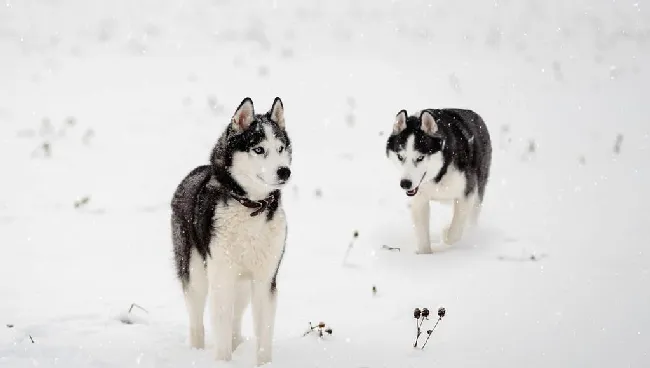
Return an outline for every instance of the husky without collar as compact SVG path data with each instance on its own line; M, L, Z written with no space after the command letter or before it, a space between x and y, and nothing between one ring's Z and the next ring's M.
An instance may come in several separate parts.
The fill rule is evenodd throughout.
M387 157L397 166L401 173L399 185L411 199L411 211L417 243L417 252L421 254L432 253L429 232L429 201L434 200L445 203L453 202L453 216L451 222L442 232L442 241L447 244L452 244L461 239L468 220L475 222L479 214L490 172L492 148L489 132L482 118L476 113L470 110L456 109L428 109L410 116L403 109L397 114L392 133L387 140L386 151Z
M276 98L270 110L264 114L256 114L251 98L244 98L213 149L209 164L197 167L183 179L173 195L171 223L176 272L184 293L189 320L189 337L191 348L204 348L204 310L208 294L210 299L211 322L216 346L216 360L231 361L233 350L242 342L241 333L242 314L251 301L257 345L257 365L271 362L277 291L277 275L284 252L287 229L285 214L281 206L281 190L290 178L291 143L285 129L284 108L280 98Z

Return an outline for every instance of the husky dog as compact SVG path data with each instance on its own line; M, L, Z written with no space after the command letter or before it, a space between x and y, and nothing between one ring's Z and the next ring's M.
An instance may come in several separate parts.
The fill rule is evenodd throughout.
M432 253L429 235L429 201L434 200L445 203L453 203L453 217L450 224L442 231L442 241L450 245L461 239L468 219L475 223L481 207L490 170L492 149L490 135L482 118L472 110L452 109L428 109L410 116L403 109L397 114L392 133L387 140L386 154L397 166L401 172L400 186L412 200L411 205L411 212L417 243L417 253L422 254Z
M262 365L271 362L277 292L277 275L284 252L287 229L285 214L281 206L281 190L289 180L292 150L291 143L285 128L284 108L280 98L275 98L271 110L263 114L256 114L251 98L244 98L213 149L209 165L198 166L183 179L173 195L171 222L176 271L184 293L189 320L189 337L191 348L204 348L204 310L209 290L211 319L216 348L216 359L226 361L231 360L233 351L242 342L241 331L242 314L251 301L257 345L257 364Z

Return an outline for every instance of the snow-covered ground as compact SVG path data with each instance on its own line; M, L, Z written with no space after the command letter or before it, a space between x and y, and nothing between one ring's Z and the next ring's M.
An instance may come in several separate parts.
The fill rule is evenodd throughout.
M308 0L241 1L227 0L166 1L4 0L0 14L0 367L252 367L254 340L246 341L231 363L215 363L212 352L188 349L186 313L171 262L169 203L174 187L191 168L206 162L212 146L242 97L252 96L258 110L269 108L274 96L282 96L294 148L293 184L284 193L289 226L288 250L282 268L273 366L291 368L322 367L650 367L650 216L649 185L650 5L642 1L415 1L359 0L347 2ZM384 153L384 142L397 110L442 106L468 107L482 114L490 127L496 151L480 227L455 247L426 256L416 256L406 198ZM425 350L414 350L414 307L447 308L447 313ZM301 336L310 322L323 320L335 331L324 339ZM434 239L449 219L449 208L434 204L432 223ZM355 230L360 234L347 259L343 260ZM246 317L244 334L252 337L250 316ZM401 247L401 252L382 250L382 245Z

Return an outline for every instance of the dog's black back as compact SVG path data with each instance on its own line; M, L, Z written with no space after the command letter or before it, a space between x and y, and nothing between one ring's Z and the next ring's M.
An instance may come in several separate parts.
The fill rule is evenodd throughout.
M209 248L213 227L212 223L215 207L220 199L225 201L227 195L216 180L211 180L213 176L213 169L211 165L204 165L194 169L184 178L175 191L172 201L172 217L171 217L175 264L178 278L185 284L189 279L189 269L191 252L193 247L205 261L210 252Z
M492 151L490 134L483 119L474 111L462 109L426 109L434 117L438 128L438 132L444 140L443 153L444 165L441 171L434 180L439 181L446 172L451 163L466 176L465 196L477 189L480 202L483 199L490 171Z

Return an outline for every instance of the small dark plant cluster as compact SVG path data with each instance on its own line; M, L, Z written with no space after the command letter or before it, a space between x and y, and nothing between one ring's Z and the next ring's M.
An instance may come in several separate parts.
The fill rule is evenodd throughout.
M133 312L134 308L137 308L143 311L148 314L149 313L147 310L135 303L132 303L126 314L120 316L120 320L123 324L130 325L135 324L137 319Z
M621 134L617 134L614 147L614 153L616 154L620 154L621 148L623 141L623 135Z
M78 209L83 207L89 203L90 201L90 197L88 196L83 196L85 197L78 198L78 199L74 201L74 208Z
M32 344L36 343L35 342L31 334L26 335L28 336ZM6 327L10 329L13 329L15 326L12 324L6 324Z
M347 260L352 249L359 236L359 234L358 230L355 230L353 234L353 237L350 243L349 244L343 259L343 263L344 265L347 264Z
M389 246L384 244L384 245L381 246L382 249L390 251L396 251L401 252L401 248L399 247L395 247Z
M17 133L18 137L23 138L34 138L38 137L42 141L38 145L32 152L31 157L36 158L52 158L54 149L53 146L58 145L66 136L70 132L76 130L77 120L73 117L69 117L64 120L62 124L57 127L49 118L46 117L42 119L40 128L38 129L29 128L21 130ZM90 128L86 128L81 139L85 145L89 145L91 139L94 135L94 131Z
M430 312L428 308L423 308L422 310L419 308L415 308L413 316L416 320L416 328L417 326L416 334L416 338L413 347L416 348L418 347L418 341L423 332L422 327L425 320L429 320ZM443 306L438 309L438 318L433 327L433 328L426 330L427 337L424 343L420 349L424 349L430 338L434 330L435 330L439 323L446 314L446 310Z
M509 256L503 255L496 257L500 260L505 261L524 262L529 261L534 262L539 261L547 256L548 255L544 253L538 254L533 253L531 254L525 254L521 257L517 256Z
M314 325L313 326L311 322L309 322L309 328L303 335L303 337L308 335L310 334L317 333L320 339L321 338L323 337L325 333L329 335L332 335L333 331L331 327L327 326L324 322L319 322L318 325Z

